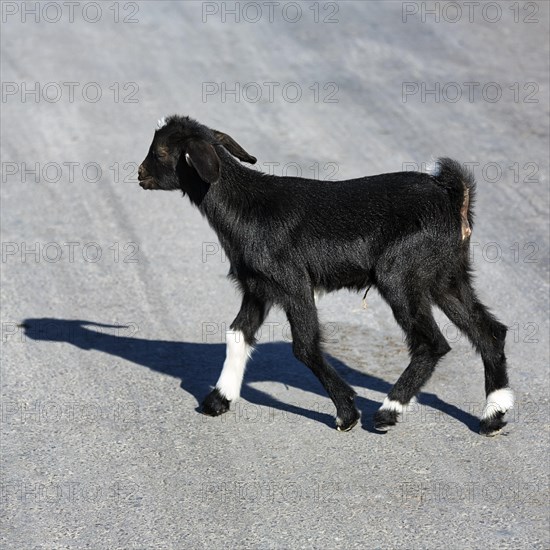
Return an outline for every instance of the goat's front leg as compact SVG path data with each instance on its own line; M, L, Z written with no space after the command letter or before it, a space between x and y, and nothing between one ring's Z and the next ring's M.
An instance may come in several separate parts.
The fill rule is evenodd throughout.
M350 431L357 423L361 415L354 404L355 391L343 380L329 363L325 360L321 346L321 337L316 308L312 297L311 302L303 303L295 302L285 310L291 326L293 341L293 350L295 357L309 367L318 378L336 407L337 414L336 421L336 426L339 431Z
M269 310L268 304L245 292L239 313L226 333L226 357L221 374L214 389L203 401L201 409L204 414L212 416L218 416L229 410L230 402L235 400L239 397L246 364L250 356L255 340L255 334L261 326Z

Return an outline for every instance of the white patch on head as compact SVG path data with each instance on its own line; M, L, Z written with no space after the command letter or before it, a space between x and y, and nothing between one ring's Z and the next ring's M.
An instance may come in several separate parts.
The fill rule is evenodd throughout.
M244 334L240 331L233 331L229 330L226 334L226 357L221 374L215 386L223 396L230 401L237 399L240 395L240 391L247 361L254 349L245 342Z
M403 412L404 405L401 403L395 400L391 400L387 397L386 397L383 402L382 407L381 405L380 410L385 410L394 411L400 414L401 413Z
M441 169L441 165L440 164L437 160L432 158L426 167L426 173L430 174L431 176L436 177L440 174Z
M167 124L166 121L165 116L157 121L157 129L161 129L162 128Z
M487 397L486 404L482 414L482 419L486 419L491 418L497 415L497 413L504 413L509 409L513 408L514 404L514 394L510 388L503 388L492 392Z

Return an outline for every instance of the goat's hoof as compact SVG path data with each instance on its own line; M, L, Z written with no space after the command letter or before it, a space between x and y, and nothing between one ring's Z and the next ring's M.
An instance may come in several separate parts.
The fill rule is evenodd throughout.
M230 407L230 402L221 394L216 387L203 401L201 408L201 412L206 415L211 416L218 416L228 411Z
M346 432L351 430L358 422L360 417L360 412L356 409L354 409L349 413L340 417L339 415L336 420L336 429L341 432Z
M482 419L480 422L480 428L479 433L484 436L491 437L496 435L500 433L507 423L503 419L505 413L499 412L496 415L489 418Z
M396 411L385 409L380 409L375 413L374 418L374 426L376 430L384 432L388 431L389 428L396 425L398 418L398 412Z

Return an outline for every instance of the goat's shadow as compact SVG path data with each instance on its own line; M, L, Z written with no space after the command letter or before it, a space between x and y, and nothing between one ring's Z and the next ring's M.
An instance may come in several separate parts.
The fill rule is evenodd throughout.
M37 341L65 342L84 350L96 350L180 379L182 388L190 394L200 403L217 379L225 356L225 343L198 343L151 340L122 335L121 331L128 331L130 327L122 325L109 325L82 320L69 320L50 318L25 319L22 326L27 337ZM252 386L251 383L264 381L277 382L326 398L326 393L314 375L293 357L290 344L283 342L259 344L249 364L242 390L242 397L250 403L302 416L319 421L334 428L334 416L315 407L311 409L280 400ZM327 355L330 362L343 378L353 386L366 388L386 395L391 388L391 384L378 377L352 369L333 356ZM465 424L470 430L477 432L478 419L469 413L443 401L433 394L421 393L418 398L418 402L438 410ZM377 433L372 427L372 417L381 404L373 400L358 396L357 405L362 414L362 426L370 432Z

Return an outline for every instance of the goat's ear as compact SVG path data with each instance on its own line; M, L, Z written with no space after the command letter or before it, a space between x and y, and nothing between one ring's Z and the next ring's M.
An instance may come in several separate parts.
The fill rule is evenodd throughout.
M243 161L251 164L255 164L257 160L255 157L247 153L233 138L226 134L216 130L213 130L214 135L221 145L222 145L234 156Z
M221 164L218 156L213 146L209 143L203 140L192 140L187 144L185 158L187 163L197 171L202 180L210 184L214 184L219 180L221 171Z

